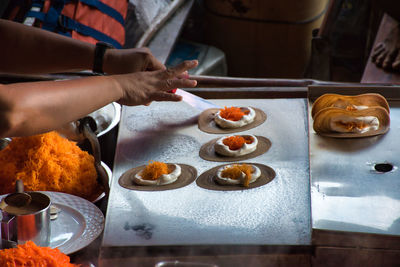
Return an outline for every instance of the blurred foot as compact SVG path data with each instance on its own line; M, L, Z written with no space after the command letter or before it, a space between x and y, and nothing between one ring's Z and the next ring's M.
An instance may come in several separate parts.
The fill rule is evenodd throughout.
M384 40L384 41L377 44L372 53L372 60L377 66L387 70L395 70L400 71L400 52L399 54L400 46L400 23L391 30Z

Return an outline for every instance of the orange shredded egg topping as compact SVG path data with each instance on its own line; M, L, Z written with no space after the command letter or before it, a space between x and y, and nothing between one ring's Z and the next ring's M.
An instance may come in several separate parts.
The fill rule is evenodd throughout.
M358 128L359 129L363 129L369 126L368 125L368 124L364 122L336 122L337 125L342 127L349 131L351 131Z
M221 174L222 177L226 178L235 179L235 180L240 179L242 171L246 176L243 186L248 187L251 177L252 172L252 168L251 165L245 164L234 164L234 165L230 167L223 170Z
M160 176L164 174L168 174L172 172L172 170L170 170L167 164L162 162L152 161L143 169L143 170L141 175L143 179L148 180L157 180Z
M347 107L346 105L346 110L349 111L354 111L359 110L353 105L348 105Z
M229 108L225 106L224 109L220 109L220 116L225 119L227 120L236 121L240 120L243 116L249 114L249 110L242 111L241 108L237 107L229 107Z
M28 137L23 137L13 138L6 148L0 151L0 194L7 194L15 191L15 181L20 178L24 183L25 191L55 191L67 193L79 196L89 200L94 200L102 191L100 186L97 181L97 173L94 164L94 157L87 152L80 149L75 143L61 136L56 131Z
M229 147L230 150L237 150L241 148L245 143L250 144L253 142L253 138L249 136L231 136L224 139L223 140L223 144Z
M15 248L0 250L0 266L5 267L27 266L34 267L76 267L81 266L74 264L70 263L70 258L66 255L59 251L59 249L53 249L49 247L41 247L37 246L33 241L29 241L22 245L19 245Z

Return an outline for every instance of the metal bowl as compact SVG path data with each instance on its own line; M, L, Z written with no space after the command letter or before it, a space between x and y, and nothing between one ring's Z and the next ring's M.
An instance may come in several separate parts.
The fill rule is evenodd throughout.
M109 183L110 187L111 185L112 172L111 170L104 162L101 162L101 167L103 167L103 168L107 174ZM93 203L97 203L98 202L106 196L106 194L107 193L103 192L94 200L92 200Z
M121 106L117 103L113 102L91 113L86 116L92 118L95 123L95 128L94 132L98 138L111 131L113 128L117 126L120 120L121 116ZM70 123L57 130L60 134L70 140L75 141L79 143L83 142L85 138L82 134L79 129L80 120L77 120Z
M97 130L94 132L98 135L96 136L99 137L105 134L111 130L119 123L121 116L121 107L122 106L117 103L113 102L96 111L89 114L88 116L92 117L96 122L97 126Z

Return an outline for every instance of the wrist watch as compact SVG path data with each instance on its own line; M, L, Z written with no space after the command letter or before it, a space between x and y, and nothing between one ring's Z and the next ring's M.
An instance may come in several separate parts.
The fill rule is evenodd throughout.
M107 49L110 49L115 48L112 45L104 42L97 42L96 44L94 58L93 67L92 71L95 73L102 74L104 73L103 68L103 61L104 55Z

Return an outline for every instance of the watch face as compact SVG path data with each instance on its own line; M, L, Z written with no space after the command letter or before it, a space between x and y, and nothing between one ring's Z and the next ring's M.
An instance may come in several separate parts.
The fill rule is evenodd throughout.
M115 48L112 45L104 42L99 42L97 43L96 44L95 53L93 65L93 72L96 73L102 74L104 73L103 68L103 58L106 50L111 48Z

